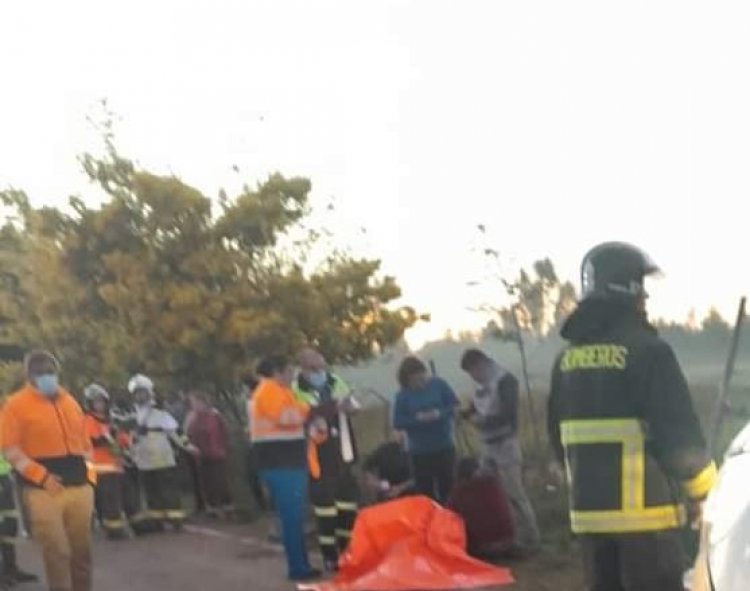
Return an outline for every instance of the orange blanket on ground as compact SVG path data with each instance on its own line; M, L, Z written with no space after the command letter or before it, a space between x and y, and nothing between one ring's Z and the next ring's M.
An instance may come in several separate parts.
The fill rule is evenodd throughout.
M331 581L310 585L299 585L301 591L376 591L441 590L499 586L514 582L509 570L495 567L469 557L466 553L466 539L464 525L460 517L425 497L409 497L364 509L357 518L348 550L341 558L337 576Z

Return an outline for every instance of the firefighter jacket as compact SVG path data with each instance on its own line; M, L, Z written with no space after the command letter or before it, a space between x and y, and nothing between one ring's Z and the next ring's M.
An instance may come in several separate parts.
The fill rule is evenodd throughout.
M326 384L318 390L301 375L295 381L293 388L298 399L310 405L312 420L309 426L308 433L312 446L308 455L311 475L317 479L322 474L336 477L343 465L352 464L357 461L357 447L350 417L345 412L339 411L338 403L351 395L351 390L344 380L336 374L329 372Z
M574 533L618 533L658 531L677 528L685 524L684 498L699 500L707 495L716 478L716 468L708 453L685 379L672 350L629 302L591 298L582 301L563 327L562 335L570 343L557 360L553 369L548 410L548 431L558 459L565 464L570 491L570 518Z
M304 468L306 461L306 447L305 425L310 409L308 404L298 400L292 390L272 379L263 379L254 392L249 406L251 439L259 470L287 468Z
M83 411L73 396L63 389L53 398L48 398L28 383L24 388L12 395L5 404L2 414L2 439L1 446L4 454L27 484L41 486L50 474L57 475L65 486L85 485L95 477L89 473L86 462L91 453L91 444L85 429Z
M176 459L173 444L180 447L186 443L178 433L178 423L171 414L150 404L136 405L136 413L137 427L132 436L132 446L131 451L136 467L141 471L159 470L176 466Z
M115 432L108 418L89 411L85 417L85 426L93 448L93 467L98 474L119 473L123 471L122 456L122 447L127 446L123 438L124 434L119 434Z

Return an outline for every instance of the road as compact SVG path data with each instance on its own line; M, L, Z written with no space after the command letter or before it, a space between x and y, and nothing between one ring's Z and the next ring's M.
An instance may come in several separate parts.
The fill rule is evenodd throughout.
M170 533L156 534L122 542L113 542L97 538L94 549L94 589L98 591L145 591L149 590L170 591L277 591L295 588L284 577L285 568L281 548L249 534L248 529L237 526L190 525L180 534ZM30 541L22 539L19 543L19 563L24 569L42 575L43 569L39 553ZM40 583L16 587L22 591L46 591L47 587Z

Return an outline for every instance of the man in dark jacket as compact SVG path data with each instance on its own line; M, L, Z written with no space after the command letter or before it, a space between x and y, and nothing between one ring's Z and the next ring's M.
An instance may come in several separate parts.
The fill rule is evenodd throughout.
M461 368L469 374L478 386L474 393L471 406L463 415L471 420L479 432L482 444L482 455L497 468L503 487L511 505L516 535L516 549L523 552L534 551L538 545L540 537L535 512L526 493L523 481L522 454L518 435L519 383L515 376L478 349L468 349L461 359Z
M573 532L580 535L589 588L594 591L682 591L683 560L677 531L686 523L686 503L696 508L705 497L716 479L716 468L709 457L684 376L670 346L660 339L646 320L644 278L658 270L648 256L633 246L621 243L605 243L588 252L582 264L582 300L564 325L562 335L569 343L553 367L548 413L550 439L559 461L565 465L570 492L570 519Z

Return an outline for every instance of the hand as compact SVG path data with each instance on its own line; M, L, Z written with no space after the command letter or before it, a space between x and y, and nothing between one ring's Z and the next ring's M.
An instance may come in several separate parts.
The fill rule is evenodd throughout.
M191 455L196 458L200 457L201 456L201 452L200 451L196 446L192 444L188 444L186 448L186 451Z
M440 410L436 409L431 409L433 410L423 411L417 414L417 420L424 422L431 422L435 421L439 419L441 415Z
M48 473L45 479L42 484L42 488L46 491L52 495L56 495L64 491L64 487L61 480L56 474Z

